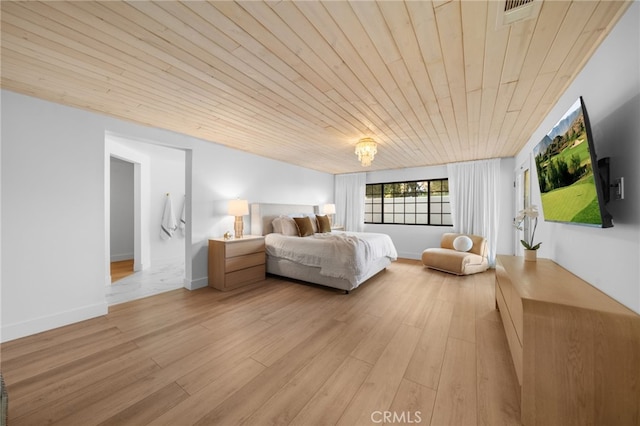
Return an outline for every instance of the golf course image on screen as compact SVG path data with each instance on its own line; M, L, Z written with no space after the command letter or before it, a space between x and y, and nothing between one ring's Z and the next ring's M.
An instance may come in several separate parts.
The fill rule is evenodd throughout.
M544 217L546 221L569 222L598 225L602 223L588 140L588 133L585 126L585 121L581 103L579 99L564 116L534 149L535 162L541 194L541 199Z

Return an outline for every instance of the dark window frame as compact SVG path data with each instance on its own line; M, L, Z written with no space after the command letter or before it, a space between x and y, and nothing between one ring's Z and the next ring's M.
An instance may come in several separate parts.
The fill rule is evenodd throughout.
M438 182L441 188L446 184L446 191L448 195L448 178L438 178L407 181L402 181L366 184L365 193L365 224L404 225L431 226L440 226L453 227L452 223L444 223L447 216L451 222L450 201L443 201L444 195L434 196L434 183ZM438 215L441 223L433 223L432 215ZM393 214L392 222L385 221L385 215ZM419 201L418 195L426 195L427 202ZM379 205L379 212L374 212L374 205ZM434 212L436 205L440 205L439 212ZM398 215L402 215L402 221L396 221ZM379 215L380 221L374 221L374 217ZM418 216L422 216L427 220L420 221ZM413 198L413 201L407 202L407 198ZM400 206L398 213L395 209ZM426 204L426 212L423 210ZM446 204L450 208L444 208ZM408 222L407 217L412 218ZM372 207L367 209L368 204ZM401 198L402 202L398 202Z

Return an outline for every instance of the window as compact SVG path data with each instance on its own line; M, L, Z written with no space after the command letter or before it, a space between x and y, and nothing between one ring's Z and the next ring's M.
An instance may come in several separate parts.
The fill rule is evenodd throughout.
M365 203L365 223L378 224L396 224L452 226L449 198L448 179L431 180L372 184L366 184Z

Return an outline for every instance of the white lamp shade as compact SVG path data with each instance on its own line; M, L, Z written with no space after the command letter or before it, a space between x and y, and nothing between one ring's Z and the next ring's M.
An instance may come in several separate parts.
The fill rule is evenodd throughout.
M244 200L236 199L238 200L233 200L229 201L228 206L228 214L232 216L244 216L249 214L248 201Z
M325 215L330 214L335 214L336 212L335 204L324 204L323 207L323 212Z

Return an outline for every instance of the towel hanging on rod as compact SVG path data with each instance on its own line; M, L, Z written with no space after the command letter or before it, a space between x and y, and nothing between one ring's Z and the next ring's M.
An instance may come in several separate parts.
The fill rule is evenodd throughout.
M171 199L169 193L166 193L165 205L164 207L161 225L160 237L164 240L168 240L172 238L173 234L177 227L176 220L173 211Z

